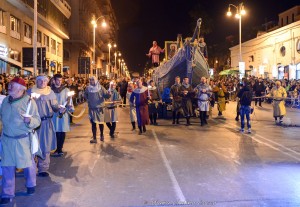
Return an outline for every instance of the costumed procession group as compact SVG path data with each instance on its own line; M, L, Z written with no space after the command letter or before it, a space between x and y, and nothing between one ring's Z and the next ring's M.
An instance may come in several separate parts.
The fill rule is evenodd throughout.
M36 177L49 177L50 156L62 156L66 132L70 132L70 116L75 111L72 99L72 93L62 82L62 74L56 74L53 78L52 85L49 84L49 78L43 74L36 77L36 84L27 90L25 81L20 77L15 77L8 83L8 95L2 98L2 104L0 110L0 118L2 123L1 144L2 186L1 204L6 204L12 201L15 194L15 177L16 169L23 169L26 182L27 194L31 195L35 193ZM128 100L130 122L134 131L138 126L138 134L145 133L147 124L157 125L158 109L162 99L158 89L152 80L146 81L142 78L135 78L131 81L125 83L122 90L116 90L117 85L116 81L111 81L107 87L102 86L96 77L90 77L89 84L83 93L88 105L88 113L92 129L93 136L89 143L97 143L97 125L99 125L100 133L100 141L104 141L104 123L109 129L109 134L111 138L117 137L115 132L118 119L118 106L123 106ZM189 78L185 77L181 83L180 77L176 77L175 82L170 89L170 97L172 101L172 125L179 124L180 117L185 117L187 126L191 124L190 118L194 115L193 103L196 99L198 107L201 126L207 125L207 117L211 114L212 108L216 102L220 116L226 108L226 101L225 97L226 89L222 83L212 81L208 84L206 78L202 77L199 84L193 89L189 82ZM247 120L247 130L251 133L250 115L251 111L252 91L249 87L246 78L243 82L237 95L239 98L237 114L241 117L241 129L242 133L245 127L244 116ZM273 106L275 119L281 121L285 113L284 99L287 94L278 80L269 95L274 98ZM34 139L38 139L38 150L34 150L36 143ZM218 96L217 102L215 96Z

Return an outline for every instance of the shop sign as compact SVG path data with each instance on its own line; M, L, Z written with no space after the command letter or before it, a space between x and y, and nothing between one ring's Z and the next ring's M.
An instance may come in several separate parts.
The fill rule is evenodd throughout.
M5 45L1 44L0 45L0 56L2 56L7 57L8 53L8 49Z

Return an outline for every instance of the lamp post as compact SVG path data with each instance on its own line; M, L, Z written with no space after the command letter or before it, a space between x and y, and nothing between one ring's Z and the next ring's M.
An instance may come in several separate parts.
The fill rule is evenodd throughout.
M93 69L97 68L96 67L95 57L96 51L95 45L96 45L95 40L96 36L95 38L96 34L97 22L100 18L103 18L102 27L106 27L107 25L105 21L104 16L101 16L96 19L95 15L93 15L91 23L93 26L93 59L92 61Z
M246 14L246 11L245 11L243 3L241 3L237 6L233 5L234 4L229 4L227 14L227 16L232 16L231 7L234 7L236 10L235 18L239 19L239 59L241 63L242 61L242 49L241 44L242 32L241 28L242 22L242 16Z
M241 78L244 76L245 70L245 65L242 60L242 39L242 28L241 30L242 24L242 16L246 14L243 3L241 3L237 6L232 4L229 4L227 14L227 16L232 16L231 7L234 7L236 10L235 18L239 19L239 68L241 75L240 79Z

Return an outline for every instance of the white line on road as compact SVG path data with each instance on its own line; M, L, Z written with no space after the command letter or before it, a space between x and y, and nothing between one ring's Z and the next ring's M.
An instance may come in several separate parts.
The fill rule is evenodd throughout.
M184 196L182 191L175 176L173 171L165 154L162 145L161 145L159 140L157 136L157 135L153 129L152 132L152 133L155 139L156 143L158 147L162 158L165 166L166 167L175 191L177 198L181 202L186 202L185 196Z
M259 137L270 142L271 142L276 145L282 147L282 148L299 155L299 153L282 145L278 143L268 139L258 134L254 135L244 134L242 135L249 137L258 142L273 149L282 153L286 155L299 161L300 161L300 158L291 154L280 149L279 148L272 145L259 139L254 137L255 136ZM232 124L228 122L227 123L227 124L235 128L236 128L236 125ZM212 120L212 121L217 122L216 120Z

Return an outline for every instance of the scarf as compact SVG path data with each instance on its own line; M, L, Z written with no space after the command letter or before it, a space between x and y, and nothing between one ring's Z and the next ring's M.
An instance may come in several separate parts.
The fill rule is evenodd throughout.
M156 90L156 86L151 87L153 86L148 86L148 89L151 90Z
M57 88L54 83L51 87L51 88L54 92L55 93L59 93L65 89L65 87L66 86L62 85L58 88Z
M35 84L32 88L31 92L34 93L36 93L42 95L49 95L51 92L51 88L49 86L45 86L47 87L40 89L41 88L37 88L37 87Z
M182 83L182 84L186 89L190 87L190 84L188 84Z

